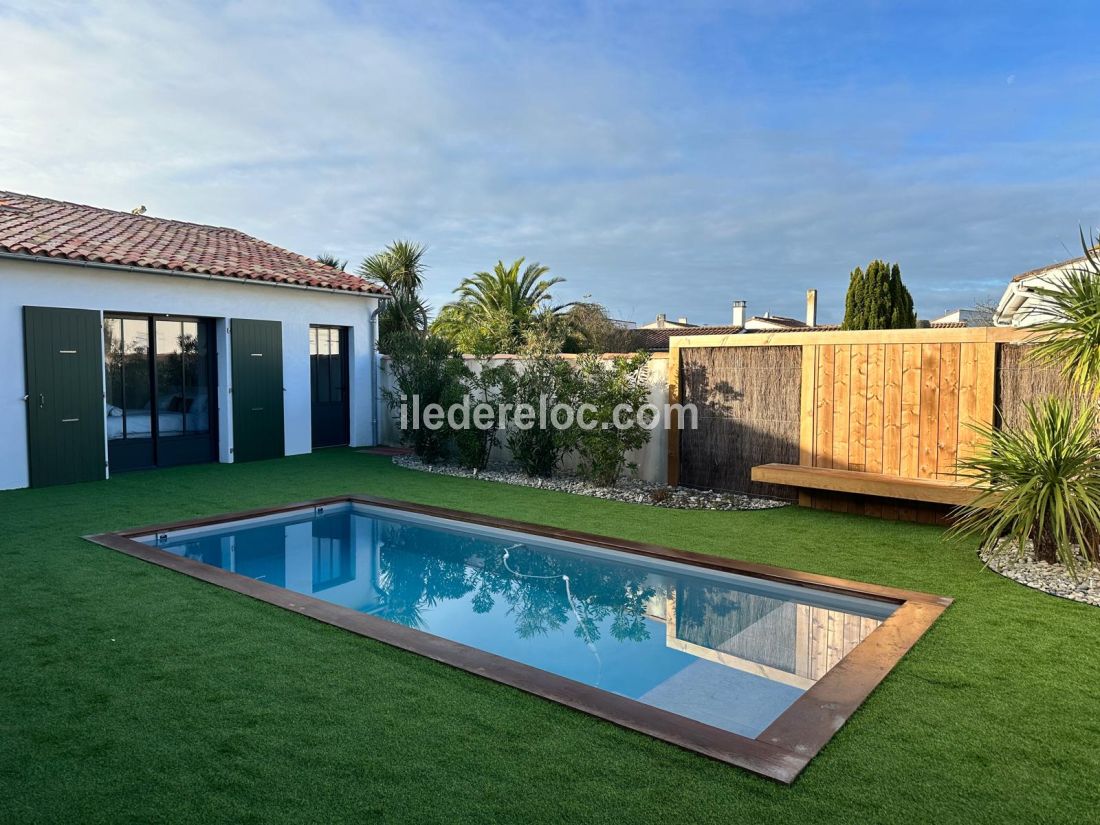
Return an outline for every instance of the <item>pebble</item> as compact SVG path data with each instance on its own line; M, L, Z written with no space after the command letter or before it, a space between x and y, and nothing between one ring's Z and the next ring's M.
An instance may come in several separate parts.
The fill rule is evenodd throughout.
M393 464L407 469L544 489L630 503L645 504L662 508L731 511L769 509L788 506L787 502L716 490L700 490L665 486L637 479L622 479L617 487L601 487L572 475L563 475L550 478L534 478L507 468L495 468L476 472L451 464L425 464L414 456L399 455L393 457Z
M979 553L979 557L995 572L1026 586L1059 597L1100 607L1100 568L1089 564L1081 555L1077 556L1078 579L1074 579L1067 568L1060 563L1053 564L1035 561L1030 542L1025 547L1025 555L1019 556L1015 543L1004 540L997 545Z

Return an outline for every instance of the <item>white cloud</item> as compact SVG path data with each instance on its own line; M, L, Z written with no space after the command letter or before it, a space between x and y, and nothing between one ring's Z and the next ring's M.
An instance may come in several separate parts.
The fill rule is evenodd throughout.
M799 313L805 287L820 287L825 316L838 313L849 269L878 255L899 260L926 315L989 293L1010 274L1057 256L1079 222L1095 217L1096 147L1062 138L1028 144L1009 138L1018 107L1042 99L1042 87L1018 82L1003 101L984 88L922 90L891 82L864 89L814 83L809 93L772 97L748 79L752 62L732 49L727 75L705 78L682 71L677 57L691 42L684 20L655 8L624 21L599 7L580 19L543 5L520 13L504 5L481 14L447 3L340 11L324 3L282 5L243 1L226 4L35 3L0 8L0 187L127 210L142 202L156 215L234 226L308 254L329 250L355 260L396 237L414 237L431 245L430 299L438 306L461 277L500 258L528 255L568 278L569 298L590 292L620 315L644 319L659 311L720 323L732 298L748 298L751 310Z

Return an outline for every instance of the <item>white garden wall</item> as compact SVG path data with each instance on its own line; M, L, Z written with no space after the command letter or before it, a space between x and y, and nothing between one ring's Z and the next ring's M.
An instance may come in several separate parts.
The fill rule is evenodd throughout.
M642 479L664 484L667 473L668 431L662 427L652 431L651 439L644 448L629 454L628 460L637 463L639 475ZM668 366L667 353L654 353L647 367L647 377L650 390L650 402L660 407L668 402ZM390 410L383 402L380 406L380 443L392 446L400 446L399 414ZM387 367L388 358L382 356L383 374L381 384L383 388L392 388L392 376ZM502 437L502 446L493 452L493 461L511 459ZM497 364L506 359L512 361L522 371L523 361L513 356L500 356L489 364ZM476 372L480 371L481 364L476 358L466 357L467 365ZM570 470L575 467L575 458L567 457L563 469Z

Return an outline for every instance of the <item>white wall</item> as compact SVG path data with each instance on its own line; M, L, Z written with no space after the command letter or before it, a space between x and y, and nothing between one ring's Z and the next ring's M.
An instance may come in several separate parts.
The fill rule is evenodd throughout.
M373 296L299 289L262 283L135 272L0 258L0 459L0 490L28 485L27 436L22 309L23 305L156 314L160 313L215 318L218 349L221 461L231 461L231 413L229 398L228 352L225 319L238 318L281 321L283 334L285 449L287 455L311 452L311 407L308 327L313 323L349 327L351 445L370 445L372 437L373 380L370 317L378 302Z
M667 480L668 431L662 426L652 431L650 442L642 449L628 454L628 461L637 463L639 476L648 481L663 483ZM667 353L659 352L653 354L647 368L647 377L650 390L649 402L661 407L668 402L668 364ZM388 409L384 402L380 406L380 443L392 446L400 446L399 415ZM501 433L501 447L493 451L492 461L509 460L510 455L504 443L506 438ZM388 358L383 356L382 388L393 389L392 376L387 368ZM562 466L568 471L576 467L576 457L567 457ZM465 362L476 372L480 370L480 362L468 356ZM521 372L523 368L523 361L506 355ZM495 359L490 364L502 363L502 359Z

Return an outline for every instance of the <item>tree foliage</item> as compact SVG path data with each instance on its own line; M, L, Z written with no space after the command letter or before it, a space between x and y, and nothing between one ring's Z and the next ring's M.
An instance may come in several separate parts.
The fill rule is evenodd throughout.
M495 409L495 405L514 396L516 372L511 362L493 364L486 358L481 358L476 370L470 368L464 380L467 409L476 412L478 404L489 405ZM482 425L472 411L467 417L467 426L454 430L454 440L457 459L460 466L477 471L484 470L488 465L493 449L500 445L500 431L494 414L493 420Z
M341 271L345 270L348 262L346 259L342 260L326 251L316 256L315 260L325 265Z
M865 271L858 267L851 274L845 304L844 329L853 330L894 329L912 328L916 326L916 319L912 297L902 280L899 264L890 265L879 259L870 263Z
M523 370L516 376L510 401L516 405L525 404L540 417L543 409L548 410L558 403L575 406L577 383L571 364L559 356L561 342L543 328L531 331L520 351L524 364ZM548 477L557 469L566 453L576 446L577 428L554 428L549 421L541 422L536 419L530 427L514 427L509 430L507 444L514 460L528 476Z
M392 332L388 338L390 357L388 368L393 378L393 389L383 390L382 394L391 409L398 412L416 396L421 411L432 404L438 404L446 411L451 405L461 403L466 393L465 381L470 377L470 371L461 357L447 340L438 336L414 331ZM413 427L411 420L401 433L402 443L410 445L417 456L426 463L435 463L446 456L451 436L448 428L431 429L425 426Z
M586 354L579 359L576 372L576 396L579 405L590 405L586 422L596 425L589 429L578 427L577 448L580 459L579 469L581 476L603 486L614 486L627 468L637 470L637 465L627 463L626 453L646 446L652 434L647 426L653 419L653 410L643 410L649 399L646 366L650 358L648 353L641 352L636 354L605 359L594 353ZM615 408L628 408L631 413L616 420Z
M513 353L523 344L527 331L533 327L542 315L557 315L569 305L553 305L550 289L565 280L559 277L545 278L550 268L536 263L524 265L525 258L520 258L507 265L499 260L491 271L479 272L463 280L455 290L457 300L444 306L432 326L433 331L448 338L464 351L491 349L499 353Z
M379 351L390 352L393 345L390 340L401 334L420 332L426 329L429 309L421 297L425 267L423 258L427 248L420 244L402 240L393 242L384 250L364 260L359 267L359 275L382 283L390 293L379 314Z
M1027 425L1015 428L974 427L984 440L979 454L960 463L960 470L984 491L972 505L960 509L955 532L980 535L986 547L995 548L1004 535L1022 556L1030 539L1038 561L1061 562L1076 576L1075 544L1093 564L1100 559L1100 455L1096 434L1100 420L1094 407L1086 404L1078 410L1068 399L1049 397L1026 405Z
M555 318L561 324L562 353L629 353L633 347L633 342L629 331L618 326L612 320L603 306L588 299L574 304Z
M1035 287L1034 292L1040 299L1035 315L1042 321L1035 326L1038 342L1033 352L1035 357L1057 368L1065 378L1094 399L1100 398L1100 250L1100 238L1096 247L1090 246L1082 231L1081 242L1085 253L1083 262L1058 278L1048 286Z

